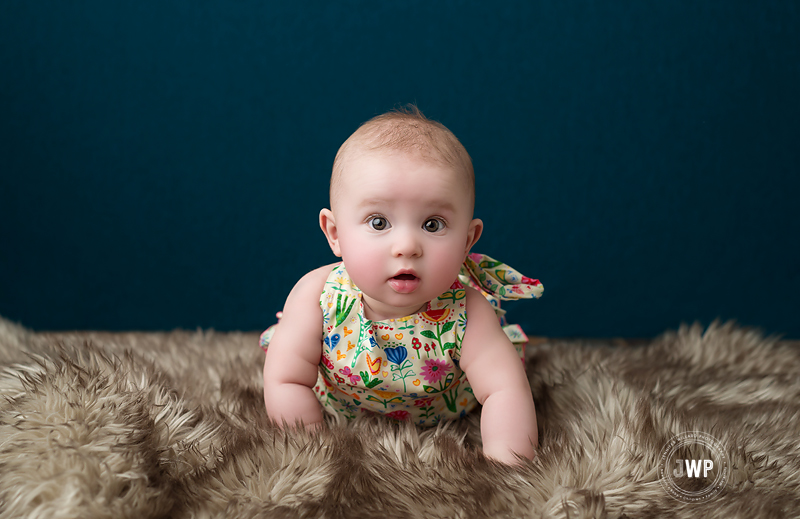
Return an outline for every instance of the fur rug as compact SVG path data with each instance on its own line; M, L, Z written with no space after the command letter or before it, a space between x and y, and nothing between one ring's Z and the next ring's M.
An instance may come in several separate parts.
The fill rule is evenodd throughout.
M318 435L287 434L271 426L263 406L261 374L263 359L256 333L177 332L167 333L34 333L0 318L0 517L83 518L217 517L436 518L473 517L633 518L638 517L800 517L800 347L728 323L680 328L641 346L595 341L540 340L529 346L528 369L541 427L539 456L515 469L487 461L480 452L479 415L428 431L369 416L344 424L332 419ZM670 496L659 480L659 454L670 439L685 431L703 431L721 442L729 461L729 476L718 496L690 505Z

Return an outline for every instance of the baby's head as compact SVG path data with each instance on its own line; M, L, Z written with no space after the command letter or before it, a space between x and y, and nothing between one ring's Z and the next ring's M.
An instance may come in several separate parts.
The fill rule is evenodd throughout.
M320 225L335 255L342 257L352 280L363 292L366 311L375 316L398 317L410 315L427 302L445 292L454 281L467 254L482 232L482 221L473 218L475 189L473 169L469 155L455 136L441 124L427 119L414 106L407 110L391 112L374 118L363 125L342 145L335 159L331 181L331 208L320 211Z
M416 159L444 166L454 172L459 183L466 190L464 202L469 207L470 216L474 209L475 194L473 166L468 152L452 132L441 123L427 119L415 105L409 105L405 108L394 110L372 118L361 126L342 144L335 157L330 183L330 203L334 213L339 202L343 176L348 174L348 162L369 153L378 152L403 155Z

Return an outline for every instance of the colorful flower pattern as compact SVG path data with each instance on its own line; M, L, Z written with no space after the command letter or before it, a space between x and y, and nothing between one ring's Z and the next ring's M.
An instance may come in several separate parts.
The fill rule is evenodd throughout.
M458 277L447 291L428 303L424 311L403 318L380 321L369 321L364 315L360 291L351 280L342 262L336 266L327 279L320 301L323 314L323 351L315 393L326 411L352 418L363 412L379 413L398 420L412 420L418 425L431 426L443 420L459 418L478 405L465 374L459 366L461 344L467 325L465 284L479 290L493 306L504 329L524 361L524 345L528 340L518 325L507 325L498 300L540 297L544 289L539 281L523 276L512 268L485 255L469 254ZM266 350L274 327L262 333L261 346Z
M429 359L425 361L424 367L421 370L423 378L429 383L434 384L438 383L447 372L451 370L451 366L446 362L439 359Z

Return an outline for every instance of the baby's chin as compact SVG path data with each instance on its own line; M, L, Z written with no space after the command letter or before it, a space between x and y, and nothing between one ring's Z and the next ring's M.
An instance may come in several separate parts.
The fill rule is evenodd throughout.
M406 297L389 297L383 300L379 300L367 297L364 301L366 316L369 320L379 321L393 319L399 319L413 315L427 310L429 300L421 301L417 298L413 299Z

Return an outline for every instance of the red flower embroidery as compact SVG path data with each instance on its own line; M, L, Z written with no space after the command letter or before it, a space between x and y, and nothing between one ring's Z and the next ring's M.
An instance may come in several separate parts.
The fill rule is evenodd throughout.
M430 309L420 314L423 319L431 324L436 324L447 320L451 313L451 309L447 308L443 309L435 310Z
M397 410L399 411L394 411L385 415L390 418L401 421L404 420L408 420L411 416L409 412L404 410Z
M537 286L541 285L540 281L538 279L534 279L523 276L521 282L528 285Z

